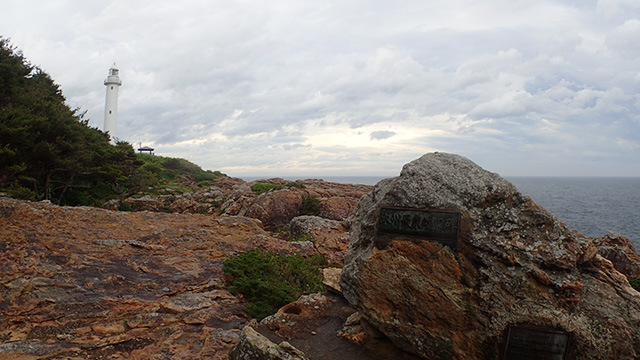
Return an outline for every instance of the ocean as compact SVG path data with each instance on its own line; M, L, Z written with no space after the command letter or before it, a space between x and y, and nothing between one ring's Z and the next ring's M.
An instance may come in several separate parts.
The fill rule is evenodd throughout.
M576 230L588 236L599 237L610 231L618 232L631 240L637 250L640 250L640 178L588 177L510 177L506 179L511 182L524 194L529 196L539 205L543 206L567 224L571 229Z
M570 228L588 236L597 237L605 235L609 231L618 232L630 239L636 248L640 251L640 178L590 177L505 177L524 194L529 196L539 205L547 209L567 224ZM332 182L374 185L385 177L378 176L326 176L321 179ZM306 177L282 177L289 180L306 179ZM260 179L259 177L247 177L243 180L250 181Z

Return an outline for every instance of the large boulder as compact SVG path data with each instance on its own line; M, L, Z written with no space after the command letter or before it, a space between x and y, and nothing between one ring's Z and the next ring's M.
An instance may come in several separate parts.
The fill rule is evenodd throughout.
M568 229L564 223L523 195L510 183L496 174L485 171L464 157L442 153L431 153L405 165L399 177L382 181L360 200L353 217L349 245L341 280L343 294L365 319L400 347L427 359L460 359L547 358L561 359L563 354L572 359L634 359L640 356L640 294L629 285L626 277L615 269L611 262L598 254L597 249L590 239ZM514 357L519 353L529 357Z

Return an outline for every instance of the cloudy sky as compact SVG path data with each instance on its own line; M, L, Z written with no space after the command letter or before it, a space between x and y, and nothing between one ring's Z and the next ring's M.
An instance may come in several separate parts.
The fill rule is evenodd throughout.
M302 0L242 1L59 0L55 1L3 0L0 35L9 38L33 64L40 65L61 86L70 106L86 110L92 126L103 128L105 81L109 67L116 61L123 82L119 99L118 137L131 143L155 147L159 155L183 157L211 170L220 170L232 176L397 175L403 164L433 150L461 154L487 169L504 175L585 176L640 176L640 2L636 0L514 0L384 1L378 0L312 1Z

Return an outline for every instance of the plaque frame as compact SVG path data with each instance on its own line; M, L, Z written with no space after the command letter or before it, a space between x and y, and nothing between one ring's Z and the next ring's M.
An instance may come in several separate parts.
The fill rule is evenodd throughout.
M522 324L513 324L509 326L502 360L567 360L567 358L572 338L572 333L563 331L555 328ZM540 339L545 337L548 343L541 342ZM564 337L564 341L558 341L560 337Z
M462 218L460 211L429 208L412 208L388 206L380 207L376 227L378 236L400 235L408 237L414 240L421 240L434 241L447 246L456 252L459 238ZM392 216L394 221L389 220Z

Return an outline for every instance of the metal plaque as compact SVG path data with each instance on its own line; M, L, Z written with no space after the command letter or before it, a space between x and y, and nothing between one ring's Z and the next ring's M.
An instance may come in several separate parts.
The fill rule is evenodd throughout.
M381 208L378 222L378 233L385 234L395 234L410 235L436 241L448 246L455 250L457 246L458 232L460 220L460 213L452 211L431 210L402 208Z
M553 329L545 329L533 327L510 325L509 329L505 353L504 360L565 360L567 351L571 334Z

